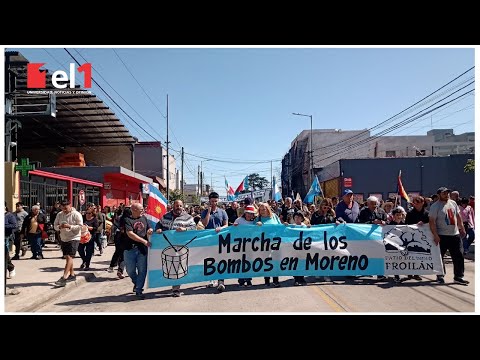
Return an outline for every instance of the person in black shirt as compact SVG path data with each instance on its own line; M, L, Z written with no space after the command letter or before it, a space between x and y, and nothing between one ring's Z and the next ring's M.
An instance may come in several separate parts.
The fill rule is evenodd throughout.
M392 213L393 219L386 224L388 225L405 225L405 216L406 214L404 208L400 206L398 206L392 210ZM397 283L401 283L408 278L405 278L401 279L399 275L395 275L393 280ZM410 276L409 274L408 279L412 278L411 274Z
M237 210L239 206L237 202L235 201L234 200L231 204L231 208L230 206L226 211L228 218L228 225L231 226L233 225L235 221L238 217Z
M379 202L378 198L374 196L369 196L371 197L367 198L366 205L360 212L358 218L359 223L371 224L384 225L387 223L387 214L382 208L378 206ZM377 280L387 280L386 276L382 275L377 275Z
M416 225L420 226L429 223L429 212L426 210L427 204L423 196L419 196L414 197L412 202L413 208L407 213L405 221L406 225ZM408 279L422 280L422 278L418 275L408 275Z
M413 198L413 208L407 213L405 223L408 225L421 225L429 223L429 213L426 209L427 203L426 205L425 199L421 196L417 196Z
M149 225L146 217L142 215L143 207L141 203L135 203L131 205L132 217L125 219L125 230L129 239L124 252L124 259L126 267L126 270L134 285L133 291L134 291L138 299L145 300L145 296L143 293L143 289L147 274L147 263L148 249L151 245L151 244L147 237L153 233L153 229Z
M358 219L359 223L374 224L381 225L385 225L387 221L387 215L383 209L378 206L379 202L377 197L371 195L367 200L367 206L363 208L360 212Z
M315 225L331 223L335 223L335 212L333 209L333 204L330 198L324 198L318 207L316 211L312 213L311 220L311 225Z

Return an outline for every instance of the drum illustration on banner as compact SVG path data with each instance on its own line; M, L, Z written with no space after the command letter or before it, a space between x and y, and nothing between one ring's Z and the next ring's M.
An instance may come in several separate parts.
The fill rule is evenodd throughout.
M80 190L78 194L79 202L79 203L81 206L85 204L85 192L84 190Z
M163 276L168 279L180 279L188 274L188 264L189 248L186 246L191 243L197 236L193 238L184 245L172 245L164 233L163 236L170 246L166 247L162 252L162 264Z

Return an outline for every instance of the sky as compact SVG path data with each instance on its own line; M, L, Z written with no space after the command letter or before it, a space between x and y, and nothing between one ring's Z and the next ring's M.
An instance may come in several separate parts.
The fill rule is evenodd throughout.
M166 94L169 98L169 128L170 146L180 168L179 150L183 146L185 150L185 178L188 183L197 183L197 167L201 161L206 183L212 183L214 190L225 196L225 176L234 190L246 175L256 173L270 181L272 165L274 177L281 173L281 160L288 151L293 140L302 130L310 130L310 117L293 116L294 112L313 116L313 129L359 130L372 127L408 107L475 65L475 48L247 48L69 48L70 53L81 63L90 62L93 68L93 78L142 126L142 130L123 114L94 84L92 91L113 109L132 134L142 141L166 141ZM388 135L425 135L431 128L453 128L455 135L474 130L474 96L468 96L453 105L442 109L431 116L399 129ZM46 62L45 68L51 71L66 69L73 60L63 48L29 48L7 47L7 50L19 50L30 62Z

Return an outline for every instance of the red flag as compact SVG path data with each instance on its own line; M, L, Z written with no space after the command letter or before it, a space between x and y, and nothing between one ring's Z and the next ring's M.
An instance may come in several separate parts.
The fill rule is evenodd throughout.
M409 203L410 203L410 201L409 197L404 188L401 179L401 169L399 172L398 178L397 193Z

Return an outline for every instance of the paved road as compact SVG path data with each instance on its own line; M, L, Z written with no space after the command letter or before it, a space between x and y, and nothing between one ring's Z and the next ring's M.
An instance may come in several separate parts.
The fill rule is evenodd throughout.
M146 300L137 300L131 292L133 285L128 277L121 280L117 279L114 273L102 273L92 281L85 283L59 295L56 299L36 309L37 312L255 312L474 312L474 295L475 291L474 280L474 261L465 259L466 271L465 278L471 282L469 286L465 286L453 284L452 266L451 261L447 260L447 269L446 284L442 285L434 282L434 276L424 276L422 281L410 280L398 285L391 280L387 282L379 282L373 278L366 277L359 279L337 280L332 283L319 282L314 278L306 278L309 282L308 286L300 287L292 287L293 281L290 277L281 277L282 288L266 288L263 284L263 278L253 279L254 286L250 288L239 288L234 280L226 280L227 290L219 295L214 289L207 289L204 283L184 285L182 289L184 295L179 298L171 298L171 289L163 288L146 290Z

